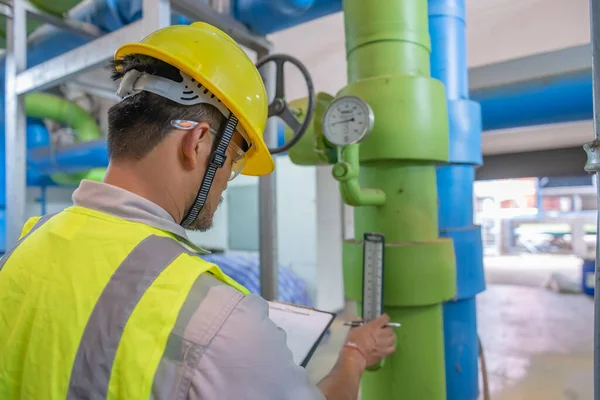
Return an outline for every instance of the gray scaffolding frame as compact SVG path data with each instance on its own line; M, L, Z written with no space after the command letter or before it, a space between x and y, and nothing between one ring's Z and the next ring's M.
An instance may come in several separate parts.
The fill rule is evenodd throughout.
M7 16L6 67L5 85L6 107L5 114L6 178L6 248L16 245L26 217L25 209L26 199L26 122L24 104L24 96L29 93L49 88L70 80L75 76L99 66L112 59L115 50L123 43L140 40L155 30L170 25L172 11L194 20L207 22L226 32L242 45L256 52L258 58L266 57L271 50L271 44L266 38L254 34L228 14L219 12L210 5L193 0L143 0L143 18L103 36L97 27L83 22L70 19L61 19L44 12L25 0L0 0L0 14ZM266 205L259 210L260 230L261 292L268 300L277 297L277 253L275 203L275 174L260 179L259 190L259 203ZM27 69L27 39L26 22L29 17L95 40ZM265 135L267 141L277 141L277 125L269 122ZM275 83L273 73L261 71L268 90L272 91Z

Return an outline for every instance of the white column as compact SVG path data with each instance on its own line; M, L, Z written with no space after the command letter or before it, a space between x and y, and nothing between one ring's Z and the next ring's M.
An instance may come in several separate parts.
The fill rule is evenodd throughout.
M337 181L331 176L331 166L317 167L317 176L316 181L317 189L316 193L317 219L317 290L316 307L328 311L338 311L344 308L344 291L342 265L342 204Z
M14 0L12 10L12 18L7 18L7 26L5 84L5 136L6 166L5 170L6 176L6 244L7 250L16 244L26 218L26 124L24 104L24 95L17 95L16 88L17 75L26 69L27 57L27 48L26 15L25 4L23 0Z

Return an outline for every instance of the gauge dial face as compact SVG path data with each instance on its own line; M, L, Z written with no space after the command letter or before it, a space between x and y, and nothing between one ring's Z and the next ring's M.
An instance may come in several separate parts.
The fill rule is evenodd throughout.
M368 104L358 97L350 96L345 96L339 98L329 105L325 113L323 119L323 128L325 136L332 144L340 146L357 143L364 139L371 131L373 127L374 116L372 111Z

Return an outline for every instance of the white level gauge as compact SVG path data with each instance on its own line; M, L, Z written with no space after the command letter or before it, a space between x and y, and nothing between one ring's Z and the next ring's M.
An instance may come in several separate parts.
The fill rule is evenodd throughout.
M367 322L371 321L379 317L383 312L383 276L385 240L383 235L374 233L364 233L363 264L363 320Z
M358 143L370 134L373 128L374 120L374 115L370 107L366 102L359 98L354 96L343 96L333 101L327 109L323 117L323 129L325 136L332 144L341 146Z

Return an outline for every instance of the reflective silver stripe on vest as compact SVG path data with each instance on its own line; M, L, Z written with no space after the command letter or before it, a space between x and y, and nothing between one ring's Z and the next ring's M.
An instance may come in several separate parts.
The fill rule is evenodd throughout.
M241 292L218 280L209 273L199 275L194 283L180 311L176 322L170 335L161 360L155 374L150 400L189 400L192 396L189 392L195 369L208 344L217 333L234 308L244 296Z
M41 217L34 225L28 233L24 236L4 255L0 261L0 271L2 269L9 258L13 253L18 246L35 231L38 229L56 214L50 214Z
M133 310L143 295L162 271L166 268L179 256L187 251L183 246L171 238L152 235L140 242L115 271L99 298L90 316L81 339L72 369L67 398L69 400L81 399L92 400L106 398L112 369L118 346L126 324Z

